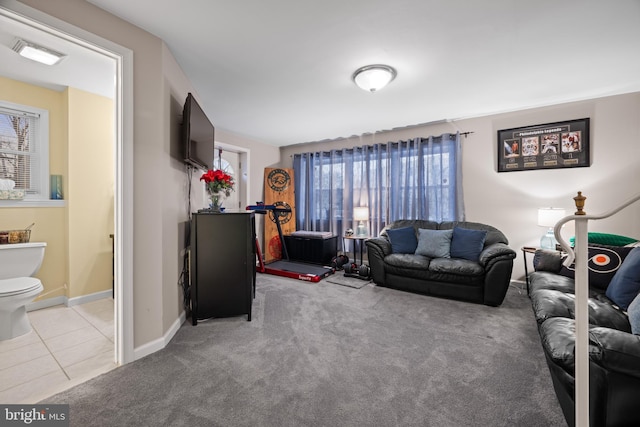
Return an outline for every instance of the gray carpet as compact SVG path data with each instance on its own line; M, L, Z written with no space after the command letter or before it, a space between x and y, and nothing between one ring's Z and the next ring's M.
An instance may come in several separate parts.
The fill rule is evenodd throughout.
M167 348L57 395L42 403L70 403L71 426L425 426L429 427L468 426L566 426L552 387L527 296L512 286L503 305L497 308L424 296L369 285L359 290L323 282L313 283L259 274L252 323L245 316L199 322L195 327L186 321Z

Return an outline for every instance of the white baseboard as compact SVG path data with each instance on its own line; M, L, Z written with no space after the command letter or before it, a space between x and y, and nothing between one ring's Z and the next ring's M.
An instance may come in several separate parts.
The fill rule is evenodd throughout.
M137 360L149 355L166 347L177 332L186 319L186 313L182 310L178 319L176 319L168 330L162 337L138 347L134 348L134 360Z
M70 307L106 298L112 298L112 290L106 290L87 295L71 298L66 297L68 296L60 296L32 302L26 305L26 310L29 312L59 305L63 305Z
M67 301L68 300L66 296L59 296L57 297L50 298L43 300L35 301L30 303L26 305L26 309L28 312L38 310L55 306L60 305L66 305Z
M66 305L70 307L102 299L108 298L112 298L112 291L111 289L83 296L67 299Z

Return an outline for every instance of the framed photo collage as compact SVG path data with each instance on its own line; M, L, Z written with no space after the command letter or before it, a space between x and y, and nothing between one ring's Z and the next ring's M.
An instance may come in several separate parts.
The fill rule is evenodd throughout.
M580 167L590 167L589 124L589 118L575 120L502 130L498 131L497 139L498 145L498 172L504 172L543 169Z

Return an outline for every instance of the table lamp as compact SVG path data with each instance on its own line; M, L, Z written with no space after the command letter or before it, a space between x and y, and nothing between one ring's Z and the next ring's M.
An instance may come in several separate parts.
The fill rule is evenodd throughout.
M354 207L354 221L359 221L356 231L356 236L367 236L368 234L367 228L365 226L364 221L368 221L369 215L368 207Z
M547 232L540 238L540 247L544 249L555 249L556 247L557 241L554 234L554 226L559 220L566 216L565 209L561 208L538 208L538 226L547 227Z

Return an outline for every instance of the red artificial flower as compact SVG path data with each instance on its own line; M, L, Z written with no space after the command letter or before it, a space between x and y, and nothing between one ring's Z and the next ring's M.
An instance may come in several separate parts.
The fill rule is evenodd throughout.
M226 173L222 170L218 169L219 170L209 170L200 177L200 180L205 182L207 190L210 194L224 192L227 197L230 196L231 191L233 191L234 182L232 176Z

